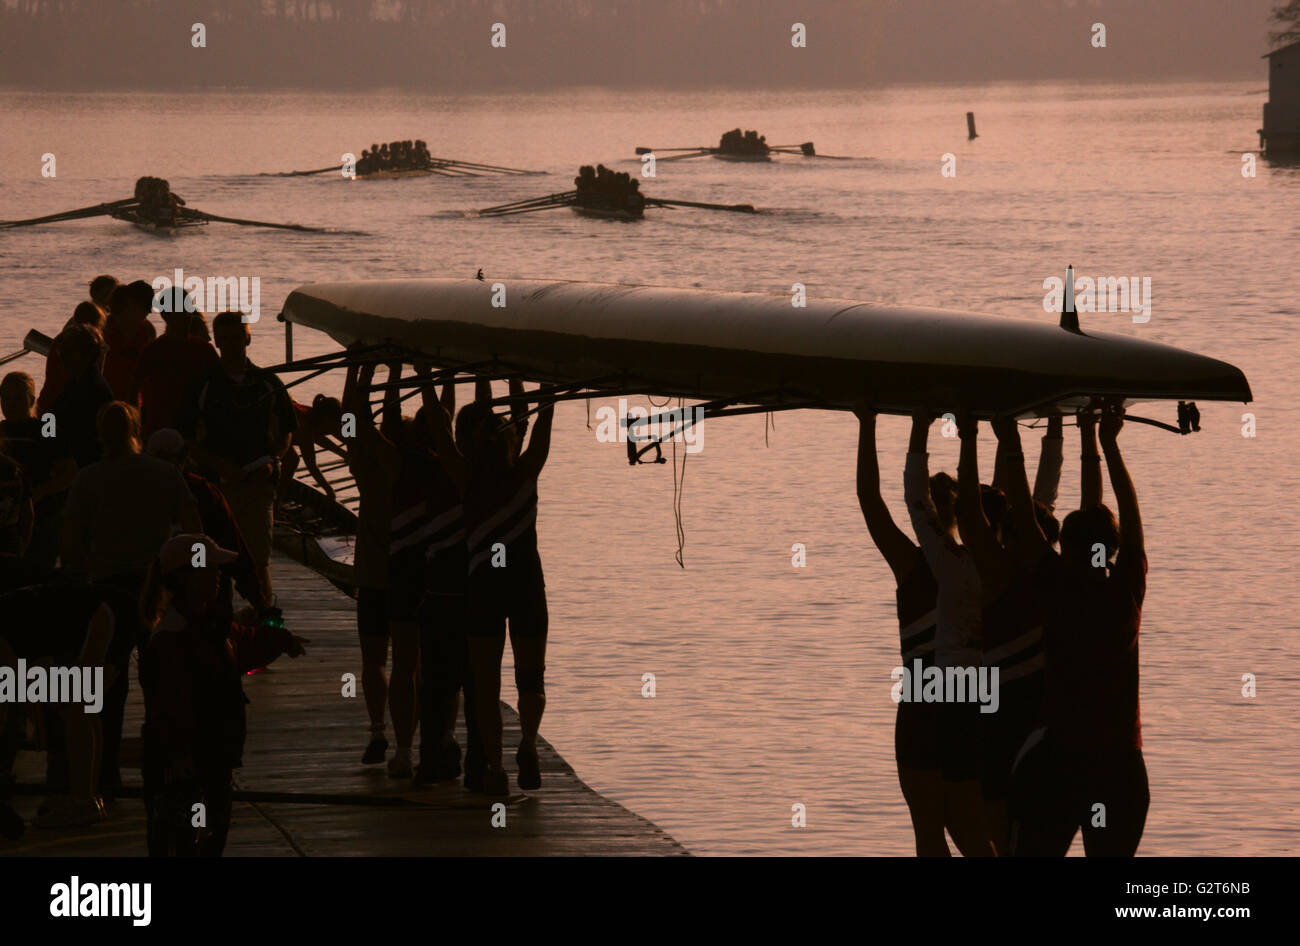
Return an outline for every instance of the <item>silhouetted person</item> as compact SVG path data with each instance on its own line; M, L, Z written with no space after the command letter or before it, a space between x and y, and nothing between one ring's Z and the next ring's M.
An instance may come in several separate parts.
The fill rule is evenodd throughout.
M5 418L0 423L0 448L20 465L30 487L35 516L31 537L25 556L33 580L43 580L53 571L58 557L61 535L64 500L77 472L76 462L70 455L63 440L55 436L42 436L43 423L35 416L35 387L32 377L21 372L10 372L0 383L0 410Z
M115 398L139 406L138 397L134 389L136 372L144 350L158 335L149 319L155 294L149 283L138 280L127 285L116 287L111 297L110 310L104 331L104 339L108 348L103 367L104 376Z
M62 560L67 572L123 589L130 597L138 597L150 563L177 525L188 532L202 528L195 504L178 471L169 463L141 454L138 413L133 406L115 400L100 412L98 428L105 458L80 470L73 484L65 507ZM104 749L101 794L110 800L116 796L120 782L118 753L128 682L126 667L120 666L118 678L107 694L103 713Z
M440 462L426 486L430 533L423 555L422 597L418 608L421 661L420 714L421 741L420 762L415 778L417 785L457 778L461 771L460 747L454 737L460 694L463 689L467 738L465 771L470 788L483 771L483 753L477 719L478 709L469 652L465 597L467 570L467 537L460 491ZM441 401L436 398L428 366L416 365L417 372L426 382L422 387L423 405L415 421L429 426L428 437L446 442L452 439L451 424L455 412L456 388L453 380L444 385Z
M218 361L217 351L210 343L189 333L191 318L195 308L192 298L179 288L160 296L165 332L146 346L140 356L126 401L133 403L138 398L141 408L143 435L146 439L157 430L173 427L176 413L189 387L198 379L212 372Z
M283 653L298 657L307 641L272 623L255 626L210 621L210 608L218 592L220 567L234 561L235 553L220 547L203 534L180 534L167 542L152 565L141 601L141 613L151 635L140 660L140 681L145 699L145 721L142 732L144 795L148 819L148 849L151 856L221 856L230 825L233 770L241 766L246 730L242 673L267 664ZM206 828L192 827L192 805L200 801L205 805Z
M213 321L214 338L220 355L219 364L191 387L176 415L176 427L192 444L190 456L203 473L218 484L231 509L259 572L260 584L270 598L274 593L269 569L274 523L274 508L279 464L288 448L297 423L287 391L278 376L253 364L246 355L252 336L239 311L220 313Z
M876 413L863 405L854 409L860 423L857 468L857 494L871 538L894 574L902 665L912 674L915 660L921 660L923 669L934 666L936 583L922 550L897 527L880 493L880 480L875 433ZM938 703L902 700L897 707L894 744L899 783L910 812L917 856L951 856L944 831L944 791L938 743Z
M43 381L37 400L37 415L42 416L53 408L55 402L66 386L67 380L67 371L63 363L61 348L63 332L73 325L78 324L90 326L102 335L106 320L106 311L94 302L81 302L76 307L73 314L53 340L47 355Z
M362 662L361 685L370 725L369 741L361 759L363 764L377 764L385 761L388 744L385 733L385 715L388 699L387 663L388 659L389 625L387 615L388 549L391 514L391 484L388 471L370 441L377 433L369 399L375 365L348 366L342 408L356 419L356 440L347 453L349 469L354 478L359 499L357 532L354 548L354 580L357 590L357 624ZM384 427L391 427L394 420L384 416Z
M0 666L13 666L12 659L22 657L29 663L62 668L103 668L102 686L110 689L126 664L139 632L138 600L115 586L55 583L31 586L0 596L0 611L6 618L0 629ZM92 694L83 690L83 703L10 705L10 724L21 724L23 712L45 714L46 753L62 758L67 771L63 786L49 781L49 796L36 823L40 827L85 827L104 819L104 806L97 789L104 746L100 712L85 713L85 707L105 698L104 688ZM12 742L7 742L11 751L0 756L0 781L13 763ZM7 704L0 703L0 716Z
M347 452L334 438L341 436L342 418L342 407L339 399L318 393L310 406L291 400L297 424L291 439L290 450L286 453L279 480L278 497L282 502L298 467L299 457L322 491L332 501L335 497L335 491L321 471L317 461L317 448L321 447L332 452L342 460L347 460Z
M483 745L485 765L480 785L485 795L508 795L508 780L502 764L502 722L499 703L501 662L508 625L514 657L522 740L516 756L520 789L540 787L541 779L535 743L545 704L544 672L548 617L544 577L536 543L537 482L549 452L553 404L546 404L539 412L529 444L523 451L513 426L504 425L482 397L461 410L456 419L454 443L443 425L433 425L437 455L463 496L468 562L466 593L470 659L473 670L478 726Z
M1014 554L1020 546L1014 523L1003 505L992 509L987 501L989 488L980 486L976 444L979 425L966 414L958 417L961 446L957 516L960 536L980 575L983 667L999 669L997 712L982 715L981 744L983 750L981 783L987 823L998 855L1007 856L1010 847L1007 799L1014 760L1029 734L1041 724L1044 668L1043 632L1044 604L1039 589ZM1059 422L1050 428L1057 433L1044 438L1040 472L1046 467L1055 475L1039 476L1038 487L1054 499L1060 475ZM1056 540L1056 522L1044 503L1035 501L1035 512L1045 534ZM1023 458L1001 456L1004 476L1009 479L1017 468L1023 477Z
M1012 853L1018 856L1064 856L1080 828L1088 856L1133 856L1139 844L1150 800L1140 735L1138 638L1147 564L1137 497L1116 440L1123 422L1121 405L1108 403L1101 419L1101 442L1119 510L1119 523L1107 506L1097 505L1070 513L1061 526L1061 554L1052 551L1035 518L1022 468L1011 472L1011 497L1018 535L1025 537L1023 560L1047 601L1044 634L1046 656L1045 729L1031 734L1014 773L1012 792ZM1018 454L1019 432L1013 420L1001 420L994 426L1013 463ZM1095 826L1097 804L1104 805L1104 827Z
M979 575L970 554L955 541L955 485L948 476L946 489L934 489L928 469L927 439L931 418L925 410L915 412L904 474L905 499L915 534L938 585L936 612L935 665L940 669L978 667L981 660L981 616ZM964 856L990 856L994 854L984 813L981 782L980 709L978 702L946 699L939 707L938 733L945 798L946 826Z
M65 448L80 469L97 461L101 455L97 427L100 408L113 400L113 394L99 368L104 351L104 342L98 331L86 325L78 324L67 327L59 336L59 345L67 381L50 410L56 421L55 436L60 437Z

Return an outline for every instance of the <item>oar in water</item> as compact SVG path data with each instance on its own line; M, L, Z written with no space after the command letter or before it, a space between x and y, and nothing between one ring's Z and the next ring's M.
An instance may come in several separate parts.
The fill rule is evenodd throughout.
M576 201L577 191L573 190L520 201L513 202L483 209L476 212L479 216L497 216L567 206Z
M136 202L135 198L127 198L120 200L91 206L35 218L13 221L6 221L0 222L0 228L11 228L76 219L82 219L111 214L114 210L118 210Z
M728 205L646 197L646 205L658 205L670 207L675 206L680 206L714 210L748 213L754 214L758 212L751 204L740 204Z
M545 174L545 171L536 171L491 165L454 159L448 159L433 157L432 161L447 165L508 174L533 175Z
M320 174L332 171L341 172L342 164L340 163L318 169L306 170L299 170L275 173L273 176L306 176Z
M183 217L191 219L200 219L209 221L224 222L240 225L292 230L306 232L328 232L325 228L313 227L295 224L284 224L225 217L187 208L182 211Z
M775 145L769 146L769 150L780 153L797 154L808 157L837 160L852 160L852 157L826 155L816 153L813 142L806 142L798 145Z

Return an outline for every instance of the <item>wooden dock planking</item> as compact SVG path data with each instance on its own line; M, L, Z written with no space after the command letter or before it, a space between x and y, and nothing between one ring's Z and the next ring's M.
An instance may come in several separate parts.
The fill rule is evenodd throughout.
M513 755L519 739L518 716L503 702L507 769L514 794L502 799L465 792L458 781L416 790L409 781L389 780L384 766L363 766L358 762L369 732L360 686L360 657L355 628L355 602L318 574L277 552L271 565L275 591L288 628L311 641L303 658L281 657L265 672L245 678L249 731L242 768L236 772L236 787L250 799L237 801L226 856L496 856L683 855L685 849L655 825L587 787L544 738L537 742L544 787L524 795L516 789ZM143 805L136 797L118 800L108 821L88 829L44 830L30 827L19 843L0 841L0 854L35 856L136 856L145 854ZM138 786L138 769L130 767L143 710L138 686L133 679L124 732L124 780ZM44 755L21 753L18 774L22 784L40 783L43 776ZM289 802L267 797L266 793L291 793L297 796L331 796L331 804ZM25 817L33 817L40 797L22 796L15 805ZM342 697L343 674L357 675L357 697ZM493 804L505 802L505 827L492 827ZM463 725L457 738L465 744Z

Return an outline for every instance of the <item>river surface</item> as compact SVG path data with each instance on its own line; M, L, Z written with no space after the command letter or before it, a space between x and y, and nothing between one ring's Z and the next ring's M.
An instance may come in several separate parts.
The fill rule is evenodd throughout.
M294 286L318 280L431 275L554 278L787 293L799 281L815 296L911 303L1055 321L1043 308L1043 281L1073 264L1080 275L1151 277L1150 321L1136 325L1127 313L1083 313L1083 323L1212 354L1244 369L1256 395L1253 405L1201 403L1203 432L1184 438L1130 423L1121 440L1141 498L1151 571L1142 627L1142 718L1152 797L1143 855L1296 854L1300 731L1297 613L1300 328L1295 291L1300 169L1259 162L1256 177L1242 176L1242 155L1258 145L1263 79L1249 84L1007 84L785 94L578 91L490 97L304 93L92 94L0 93L0 219L24 218L129 196L138 175L164 176L190 206L227 216L328 226L346 232L307 234L216 224L164 239L105 218L0 233L0 354L17 349L30 327L55 335L96 273L149 280L169 274L260 276L262 321L254 326L256 362L283 360L275 313ZM621 444L599 443L582 403L558 408L551 457L541 483L540 538L550 593L549 707L542 730L589 784L656 822L699 854L911 854L913 837L894 771L890 671L899 657L891 574L869 539L854 497L855 419L810 411L707 422L703 450L686 461L682 507L685 569L677 566L672 465L629 467ZM774 143L807 141L850 162L783 157L766 166L704 160L661 163L649 195L760 206L760 216L654 209L636 225L579 218L564 210L492 220L465 217L465 210L568 189L578 164L602 161L635 174L634 147L709 144L735 125L758 128ZM286 179L265 173L326 166L373 141L422 136L436 155L549 171L549 177L345 181L338 173ZM899 520L907 421L881 419L882 481ZM1077 451L1069 444L1060 508L1078 502ZM957 444L934 435L933 466L955 470ZM299 330L298 356L331 350L330 340ZM342 379L328 376L294 390L338 392ZM1172 421L1172 404L1152 404L1137 412ZM965 111L975 111L980 138L966 141ZM807 567L791 567L793 544L806 545ZM1242 437L1244 411L1256 415L1257 437ZM1243 674L1256 675L1258 696L1241 696ZM44 154L55 155L57 177L41 177ZM806 806L807 827L790 826L795 804ZM656 697L641 696L645 673L655 674ZM955 177L940 174L945 153L955 158ZM13 364L40 376L39 358Z

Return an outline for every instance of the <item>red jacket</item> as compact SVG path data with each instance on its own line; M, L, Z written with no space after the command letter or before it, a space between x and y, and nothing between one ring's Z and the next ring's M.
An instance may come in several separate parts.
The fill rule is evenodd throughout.
M169 759L188 754L194 758L233 768L242 764L242 752L246 730L242 676L246 671L268 665L292 645L291 635L283 628L232 623L225 637L186 618L174 609L168 609L154 631L139 663L139 677L145 700L145 744L162 750Z

